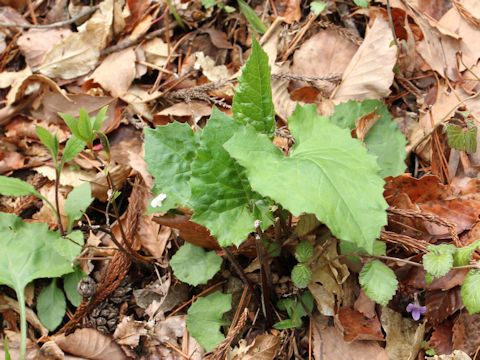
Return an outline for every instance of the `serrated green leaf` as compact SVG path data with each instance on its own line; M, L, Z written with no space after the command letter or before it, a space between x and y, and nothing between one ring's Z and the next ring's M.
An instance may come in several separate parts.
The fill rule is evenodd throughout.
M300 242L296 247L295 252L295 256L297 260L297 261L302 262L308 261L313 255L314 251L313 246L311 243L307 242Z
M370 297L374 301L383 306L386 306L393 297L397 289L398 283L394 272L387 266L378 260L365 263L359 275L359 282L366 295Z
M423 265L426 271L432 275L437 278L441 277L445 275L450 271L452 267L454 262L453 255L448 252L432 252L434 251L426 253L423 257Z
M108 104L107 106L102 107L98 112L95 117L91 118L92 124L92 128L94 131L98 131L106 118L106 113L108 108Z
M74 270L74 272L64 275L63 279L64 287L65 292L67 297L71 304L78 308L83 298L78 292L77 289L78 283L84 278L88 276L77 266Z
M38 126L36 126L36 132L41 141L49 150L52 156L52 160L54 161L55 166L57 165L59 149L59 143L56 134L52 135L48 130L42 127Z
M473 121L469 120L467 122L467 129L464 134L465 138L465 151L470 154L476 152L477 148L477 134L478 130L476 126Z
M61 161L59 168L61 170L66 162L68 162L72 160L85 148L86 144L84 141L73 135L72 135L68 141L67 142L64 149Z
M74 221L81 218L88 207L92 203L93 199L91 195L91 188L89 183L84 183L74 188L70 193L69 193L64 205L64 210L69 222L68 227L68 232L70 232L73 226Z
M206 251L201 247L189 243L185 243L170 260L170 264L176 277L180 280L194 286L201 284L206 284L220 269L222 262L222 258L215 253L215 251Z
M231 294L223 294L219 292L216 292L205 297L199 298L189 309L186 318L186 324L189 332L206 351L210 351L221 341L225 338L220 332L218 327L229 324L222 319L223 314L231 309Z
M88 114L88 113L84 107L83 106L80 110L79 116L79 120L77 124L78 134L81 139L88 143L92 142L93 140L94 134L93 136L92 122Z
M223 146L243 166L247 169L247 175L253 189L263 195L273 199L297 216L305 212L315 214L319 220L326 224L335 236L341 239L353 242L371 253L375 239L379 236L381 228L386 224L386 210L388 206L383 197L383 181L378 174L379 170L375 157L370 155L358 140L352 139L348 130L340 128L330 122L328 118L318 116L315 105L308 105L303 107L299 105L289 120L290 129L296 140L289 157L285 157L281 151L273 145L265 134L258 134L250 126L244 131L236 134Z
M145 129L145 160L148 166L148 171L152 174L155 179L155 183L153 191L156 195L163 193L167 195L161 206L154 209L158 212L162 212L178 206L190 206L191 187L189 183L191 175L191 163L196 155L196 149L198 145L198 139L188 125L175 122L166 126L157 127L156 129Z
M462 300L468 311L470 315L476 313L480 312L480 270L470 270L465 279L461 287L461 292Z
M461 127L457 125L453 124L449 124L443 129L447 134L448 141L449 145L453 148L461 151L465 151L468 153L472 153L476 152L477 146L477 128L472 121L468 120L467 123L467 129L465 130Z
M64 120L73 135L80 139L81 137L78 130L78 124L79 120L76 117L69 114L63 113L58 113L60 117Z
M430 244L432 245L428 245L426 249L429 251L439 254L449 254L453 255L457 250L457 248L452 244L444 244L436 245Z
M245 17L250 25L257 33L262 34L266 32L267 28L256 14L252 8L243 0L237 0L238 2L239 8L242 13Z
M310 282L312 277L312 272L310 268L305 264L301 263L297 263L293 268L291 274L291 278L295 285L300 288L306 288Z
M42 290L37 299L37 312L41 322L48 330L53 331L60 325L65 315L66 307L66 300L63 291L57 287L57 280L53 278L52 283Z
M192 164L192 175L190 183L192 190L191 202L193 207L194 213L191 220L207 227L221 246L240 245L254 229L255 220L261 220L261 226L264 230L272 224L272 216L269 217L269 205L259 194L252 191L244 170L225 150L221 145L244 126L215 108L201 135L198 154Z
M266 134L272 139L274 135L275 125L275 114L272 99L272 95L270 73L270 67L268 64L268 56L255 38L252 38L252 53L242 69L242 73L238 80L239 84L234 97L232 107L233 117L238 121L244 124L253 126L257 132Z
M325 9L327 5L325 2L319 1L314 1L310 3L310 8L312 12L316 15L318 15L325 10Z
M456 251L454 254L454 266L462 266L467 265L469 264L472 253L480 246L480 240L476 240L476 241L464 247L456 249Z
M356 5L359 6L363 8L367 8L370 1L371 0L353 0Z
M425 280L427 284L430 284L434 281L435 277L431 274L427 272L425 275Z
M398 128L397 124L393 121L386 105L378 100L365 100L361 102L351 100L335 106L334 111L331 117L333 123L343 128L354 129L357 119L376 110L376 114L380 115L380 119L373 126L366 135L364 141L369 153L378 157L378 163L381 169L380 175L384 178L390 176L395 176L404 173L406 167L405 160L407 154L405 150L406 141L405 137Z

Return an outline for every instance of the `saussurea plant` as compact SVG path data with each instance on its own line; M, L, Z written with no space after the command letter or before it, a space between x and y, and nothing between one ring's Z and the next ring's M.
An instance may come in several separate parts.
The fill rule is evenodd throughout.
M290 132L296 141L287 158L272 142L275 132L275 114L271 90L268 57L257 41L253 38L252 53L242 70L232 105L233 118L215 108L203 131L193 132L189 125L177 122L145 131L145 158L149 171L155 178L153 192L155 196L148 211L156 214L182 205L195 211L191 220L205 226L217 240L220 246L240 245L255 228L256 222L263 231L272 225L274 216L272 209L279 206L295 216L311 212L353 251L373 253L386 250L375 242L387 220L386 210L388 206L383 197L384 176L397 176L405 170L405 139L393 121L386 107L379 100L353 101L336 106L333 116L319 116L314 105L298 106L288 121ZM219 270L221 262L216 254L186 243L172 258L172 268L179 279L192 284L206 283L212 274ZM396 280L392 270L377 259L365 264L361 279L362 285L374 300L385 305L395 292ZM365 145L350 135L350 130L356 127L356 119L373 111L380 117L364 138ZM205 338L196 338L208 351L212 346ZM189 311L186 324L192 324ZM304 286L310 279L302 279Z
M14 214L0 213L0 245L5 254L0 259L0 283L8 286L15 290L20 308L21 340L20 355L21 359L25 358L26 333L25 299L24 290L28 283L38 278L52 278L51 284L44 288L37 298L37 310L40 320L46 328L52 331L58 327L64 318L66 307L65 293L57 287L57 278L63 276L64 291L71 303L75 306L79 305L81 297L75 289L80 279L86 276L74 263L84 244L84 238L81 231L72 231L75 221L81 218L92 201L90 183L85 183L74 188L69 194L62 209L67 219L66 228L62 221L58 198L60 178L65 164L75 158L86 146L92 150L94 140L99 137L105 149L109 149L107 137L99 131L105 116L107 108L103 107L95 117L90 117L84 108L81 109L79 119L66 114L60 114L67 124L73 135L68 139L60 159L59 142L56 135L41 127L36 128L37 135L43 144L47 147L51 154L56 176L55 183L55 206L29 183L12 177L0 176L0 193L9 196L35 195L43 200L52 209L58 220L58 231L51 231L44 223L27 223Z

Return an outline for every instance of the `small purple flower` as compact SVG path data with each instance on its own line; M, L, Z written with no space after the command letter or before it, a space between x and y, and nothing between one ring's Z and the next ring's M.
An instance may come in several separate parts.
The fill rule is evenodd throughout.
M416 321L420 319L420 315L425 313L426 311L426 306L421 306L417 304L411 303L406 307L406 311L412 313L412 318Z

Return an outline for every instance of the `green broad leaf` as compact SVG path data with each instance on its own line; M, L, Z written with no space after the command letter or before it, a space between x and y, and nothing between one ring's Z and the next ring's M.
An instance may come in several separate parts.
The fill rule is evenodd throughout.
M291 274L291 278L293 282L297 287L302 288L306 288L310 282L312 277L312 272L310 268L305 264L301 263L297 263L293 268Z
M91 118L92 125L92 129L95 131L98 131L106 118L106 113L108 108L108 104L107 106L105 106L100 109L95 117Z
M450 147L461 151L465 151L468 153L472 153L476 152L477 146L477 135L478 129L471 120L467 120L467 129L465 130L461 127L457 125L453 124L449 124L444 128L444 132L446 132L448 140Z
M54 278L73 271L71 261L58 254L52 244L60 238L59 233L48 230L46 223L26 223L19 217L13 214L0 213L0 247L2 251L0 258L0 283L8 286L15 290L20 308L21 339L20 344L20 358L24 358L25 354L27 326L26 322L24 292L25 286L32 281L39 278Z
M57 164L57 159L59 151L59 143L56 134L52 135L48 130L42 127L38 126L36 126L36 132L41 141L49 150L52 155L52 158L56 167Z
M337 238L353 242L371 253L375 239L379 236L381 228L386 224L386 210L388 206L383 197L383 188L384 182L380 176L376 158L370 155L358 140L352 139L348 130L340 128L330 122L328 118L317 115L315 105L298 106L289 120L290 131L297 141L287 158L281 151L273 145L266 135L256 133L252 127L248 127L242 132L237 133L224 144L225 149L243 166L247 169L247 175L253 189L263 195L271 198L297 216L305 212L315 214L318 220L326 224Z
M257 41L253 36L252 41L252 52L244 67L242 69L242 73L238 80L239 84L233 100L232 109L234 118L244 124L253 126L259 132L268 135L268 137L273 139L275 127L275 117L274 106L272 100L272 96L270 72L270 67L268 64L268 56Z
M432 275L437 278L441 277L445 275L450 271L453 266L454 261L452 253L446 252L431 251L423 255L423 265L426 271Z
M370 1L371 0L353 0L356 5L359 6L363 8L367 8Z
M65 237L59 237L52 242L52 246L58 254L62 256L67 260L71 262L79 255L85 242L84 237L82 232L77 230L70 233Z
M196 155L196 149L198 146L198 138L193 132L189 125L176 122L153 129L145 129L145 160L148 166L148 170L155 179L153 192L157 195L162 193L167 195L165 199L160 206L155 207L155 212L162 212L178 206L190 206L191 187L189 183L191 175L191 163Z
M480 245L480 240L476 240L475 242L471 243L471 244L461 248L457 248L456 251L453 256L454 256L454 266L462 266L467 265L470 263L470 259L472 254Z
M217 255L215 251L206 251L201 247L185 242L170 260L170 264L176 277L180 280L194 286L201 284L205 284L220 270L222 262L222 258Z
M425 280L427 284L430 284L434 281L435 277L431 274L427 272L425 275Z
M37 299L37 312L41 322L48 330L53 331L60 325L65 315L66 309L66 300L63 291L57 287L57 280L55 277L47 287L42 290Z
M444 244L436 245L430 244L432 245L428 245L426 249L429 251L437 253L448 254L449 254L453 255L457 250L457 248L452 244Z
M217 0L202 0L202 4L205 9L207 9L215 5L216 1Z
M60 165L60 170L62 169L64 164L72 160L85 148L86 144L85 142L74 135L72 135L67 142L64 149Z
M300 302L295 299L289 298L285 298L287 299L282 299L277 302L277 308L282 311L286 311L290 317L295 317L295 314L299 318L301 318L308 315ZM312 312L314 305L314 300L313 296L309 291L305 291L302 295L302 300L306 306L309 311Z
M369 253L364 249L359 247L354 243L347 241L340 241L340 251L342 255L346 254L355 253L364 254ZM386 255L386 244L381 241L375 241L373 246L373 250L372 255ZM351 256L346 257L351 261L355 263L360 263L360 259L356 256Z
M313 246L311 243L307 242L300 242L296 247L295 252L295 256L298 262L305 262L312 258L314 251Z
M239 8L242 13L245 17L249 24L257 33L262 34L266 32L267 28L256 14L252 8L243 0L237 0L238 2Z
M77 289L78 283L84 278L88 275L82 271L79 267L75 267L74 272L64 275L63 279L64 289L66 295L71 304L78 308L83 298L78 292Z
M200 145L198 149L198 154L192 164L192 174L190 184L192 189L191 202L194 212L191 220L207 227L221 246L240 245L254 229L255 220L261 220L261 228L265 229L273 223L268 204L258 193L252 191L244 170L228 153L222 146L233 134L243 128L242 124L229 117L214 107L210 118L200 137Z
M366 295L370 297L374 301L383 306L386 306L393 297L397 289L398 283L394 272L387 266L378 260L365 263L359 275L359 282Z
M351 100L335 106L333 115L331 117L333 123L343 128L347 128L351 130L355 128L357 119L376 110L376 114L381 116L378 120L368 132L365 137L364 141L369 153L378 157L378 163L381 169L380 176L384 178L390 176L396 176L404 173L406 168L405 159L407 154L405 150L406 141L405 137L398 128L397 124L393 121L386 105L378 100L365 100L361 102Z
M77 126L78 132L80 138L88 143L92 142L95 135L93 133L92 122L88 113L84 107L80 108L79 119Z
M206 351L212 350L220 342L226 337L219 331L219 327L230 324L222 319L223 314L231 309L231 304L232 294L223 294L219 292L216 292L205 297L199 298L188 310L186 318L186 324L189 332Z
M0 193L7 196L13 196L36 195L38 198L43 196L37 191L35 189L32 185L26 182L16 178L3 176L0 176Z
M470 315L480 312L480 270L470 270L465 279L461 287L461 292L462 300L468 311Z
M84 183L74 188L70 193L69 193L64 206L64 211L68 218L69 223L68 226L68 232L71 232L73 225L74 221L80 219L83 215L83 214L94 199L91 195L91 188L89 183Z
M316 15L318 15L324 11L327 6L327 4L321 1L314 1L310 3L310 8L312 12Z

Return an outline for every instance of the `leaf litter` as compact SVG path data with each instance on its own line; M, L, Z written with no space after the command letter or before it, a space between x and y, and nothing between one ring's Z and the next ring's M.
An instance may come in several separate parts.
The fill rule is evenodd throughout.
M480 345L477 314L469 314L459 293L469 269L452 269L429 284L420 265L428 244L466 246L478 239L480 206L477 193L480 149L460 148L447 135L449 125L465 135L479 120L478 75L480 15L476 1L390 1L390 12L385 1L358 8L359 3L330 1L319 15L311 13L309 4L284 0L243 2L237 6L219 1L209 8L199 1L165 4L148 0L119 3L110 0L65 6L6 0L0 8L0 70L0 123L3 129L0 141L0 174L27 181L51 203L55 203L55 168L51 156L34 133L37 125L57 134L61 153L71 132L58 115L59 111L78 117L83 106L92 117L105 105L110 105L102 129L113 145L108 169L118 189L118 220L112 210L111 187L93 155L85 151L67 164L59 184L59 203L61 207L76 186L90 182L94 201L87 211L76 210L74 229L81 230L92 246L68 252L105 289L94 305L107 304L117 309L115 317L104 317L117 327L111 339L87 323L91 314L83 313L86 323L74 316L76 332L51 336L57 347L47 340L35 314L42 306L27 309L27 320L38 332L29 332L30 356L40 350L92 358L202 358L208 349L207 358L264 359L313 358L317 359L368 358L384 359L445 358L473 358ZM387 242L386 253L377 259L390 267L399 281L398 290L386 307L375 306L358 281L362 248L355 249L357 258L343 256L326 226L341 239L360 218L357 212L339 228L318 210L298 207L298 193L314 173L306 171L293 186L274 170L267 186L253 178L276 161L259 152L254 159L248 151L255 137L239 133L214 153L204 151L205 159L196 158L196 169L184 169L205 187L190 200L190 188L179 188L171 168L152 174L168 191L160 209L147 209L153 196L149 161L143 137L143 129L171 123L171 142L155 157L179 155L170 146L181 131L191 131L192 144L178 146L189 152L220 136L233 107L235 120L247 124L253 121L293 162L307 135L295 131L295 103L316 105L312 110L328 118L341 102L378 99L379 106L361 110L347 127L379 161L386 183L383 195L391 210L381 232L371 236ZM246 225L256 219L231 217L215 228L217 198L228 199L212 182L217 156L229 156L224 148L247 169L238 184L249 178L254 193L267 187L272 200L292 192L291 219L282 225L280 211L261 225L266 253L258 263L258 244ZM304 241L314 244L313 258L306 262L313 272L308 288L316 302L312 312L300 317L300 327L278 330L267 326L256 301L246 295L252 290L246 284L242 293L228 293L227 279L235 277L259 287L267 264L272 304L298 291L289 278L296 243ZM248 102L254 89L237 88L238 97L232 103L233 87L238 85L241 68L256 45L253 34L267 53L272 73L272 104L265 100L260 115L253 110L240 116L237 101ZM175 275L175 254L184 241L204 248L217 259L227 259L211 281L175 292L183 277ZM3 195L0 200L1 211L22 217L26 231L49 234L58 227L56 216L46 202L27 195L17 199ZM0 293L7 300L0 309L7 328L17 330L20 310L11 290L2 285ZM366 176L359 179L352 168L333 168L365 191L363 206L381 206L366 190L373 184ZM149 259L154 268L136 263L119 271L120 252L112 238L122 239L126 251ZM22 278L16 285L4 275L0 281L19 292L32 279L61 276L69 264ZM320 217L304 232L283 239L285 226L304 226L307 209ZM405 135L409 157L404 165L404 143L381 129L382 123L396 124ZM136 290L150 289L130 298L124 287L106 275L122 277ZM407 305L426 306L425 320L413 321ZM20 338L14 331L5 329L12 355L17 354ZM223 311L199 310L203 302L222 302ZM278 320L295 320L296 309L278 312ZM33 280L37 297L52 281ZM241 260L237 265L250 270L244 279L230 261L233 257ZM464 267L475 268L480 255L474 250ZM212 197L209 208L195 207L205 194ZM5 245L6 259L20 251L17 246ZM347 151L353 162L361 148ZM62 224L68 227L69 215L61 212ZM68 302L68 311L78 314L80 309ZM322 190L318 203L332 191ZM225 133L227 141L235 131L232 127ZM320 125L320 115L309 131ZM169 305L161 307L170 292ZM281 248L281 257L270 256ZM322 143L335 134L329 131ZM395 157L387 155L401 148ZM224 119L215 125L215 116Z

